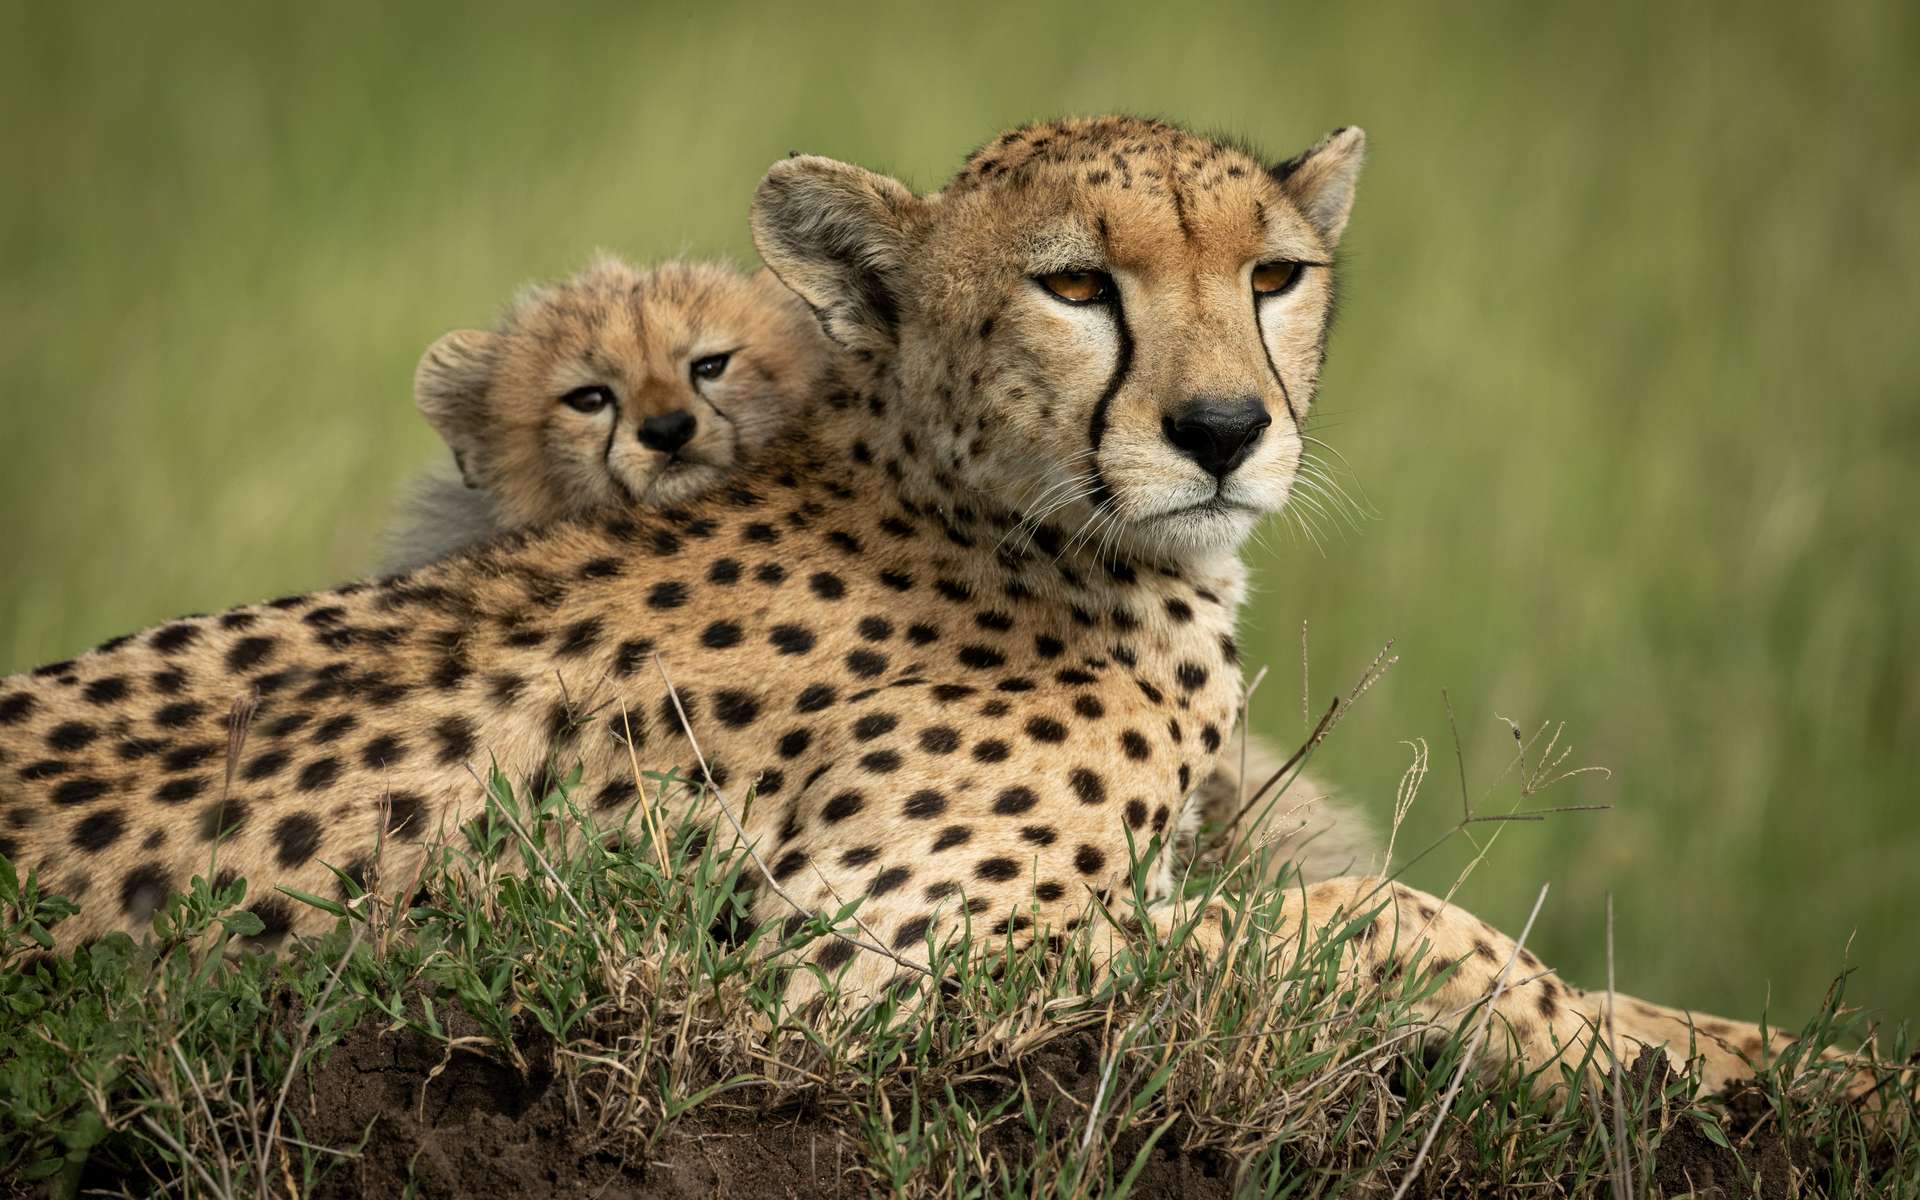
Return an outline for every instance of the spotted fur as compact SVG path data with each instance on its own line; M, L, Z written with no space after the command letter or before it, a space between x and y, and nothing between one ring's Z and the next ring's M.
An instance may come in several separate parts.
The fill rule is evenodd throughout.
M638 802L633 768L690 771L696 734L721 794L746 808L747 831L787 890L822 913L858 898L861 927L905 957L970 926L981 949L1075 929L1093 898L1127 887L1131 856L1178 829L1186 797L1213 767L1241 695L1234 625L1245 582L1235 548L1256 520L1286 501L1325 345L1333 253L1349 211L1364 141L1346 129L1282 168L1160 123L1111 116L1022 127L986 146L942 192L922 197L887 177L814 156L777 163L755 195L752 226L764 259L862 368L860 387L823 393L791 434L768 447L756 475L663 510L559 522L406 575L172 622L0 684L0 849L83 903L64 941L142 925L163 893L218 858L269 898L276 884L324 894L336 886L327 864L364 876L384 838L389 877L406 878L425 837L476 815L488 766L536 782L561 765L580 769L584 803L614 819ZM1384 901L1388 923L1351 946L1352 967L1390 976L1423 943L1454 975L1416 1011L1449 1022L1457 1000L1483 998L1509 956L1527 968L1496 1004L1508 1033L1493 1048L1539 1067L1591 1043L1601 1008L1467 913L1409 889L1344 878L1294 890L1276 937ZM1624 1001L1619 1036L1680 1051L1697 1028L1711 1085L1773 1051L1757 1028ZM1272 422L1230 470L1207 470L1168 431L1177 414L1250 399ZM1145 876L1159 934L1192 915L1200 949L1223 949L1224 909L1183 912L1164 853ZM809 951L856 998L888 986L897 964L831 939ZM1105 307L1070 307L1037 281L1063 271L1104 271L1116 285ZM1278 260L1304 264L1285 294L1257 301L1248 282L1257 263ZM321 916L271 897L258 904L270 933L317 930ZM237 701L256 715L229 773L229 715ZM681 704L670 700L654 658L671 667ZM790 915L763 891L762 918Z

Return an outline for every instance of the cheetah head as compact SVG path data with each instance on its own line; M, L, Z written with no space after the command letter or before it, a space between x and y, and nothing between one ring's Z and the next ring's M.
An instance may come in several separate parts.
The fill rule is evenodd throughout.
M811 306L829 336L852 351L893 366L907 394L938 401L905 441L937 483L1056 525L1099 546L1178 556L1230 549L1289 498L1323 356L1333 294L1332 255L1349 214L1365 142L1359 128L1340 129L1303 154L1277 165L1157 121L1102 116L1033 125L1008 133L975 153L943 191L922 197L890 177L825 158L798 155L772 167L752 208L755 240L767 265Z
M468 485L486 490L507 526L538 524L606 503L672 505L706 490L782 429L814 388L830 350L804 308L777 280L713 264L671 263L646 272L605 257L564 282L525 292L496 331L461 330L445 335L426 350L415 375L416 404L449 445Z

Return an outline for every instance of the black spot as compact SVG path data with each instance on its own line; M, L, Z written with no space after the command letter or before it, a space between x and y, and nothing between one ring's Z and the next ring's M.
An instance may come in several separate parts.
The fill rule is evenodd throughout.
M934 754L950 754L958 748L960 739L958 731L951 727L943 726L934 726L920 732L918 742L922 750Z
M889 661L886 656L874 651L864 650L856 650L847 654L845 661L848 670L858 677L871 678L879 676L887 669Z
M435 727L432 734L437 745L436 760L440 766L453 766L467 761L473 753L476 737L472 723L465 718L457 716L443 718Z
M808 713L820 711L834 704L838 698L836 689L828 685L816 683L805 688L796 699L795 710L802 713Z
M848 850L841 857L840 863L844 867L857 867L866 865L878 858L880 852L877 846L865 846Z
M312 735L312 741L318 744L326 744L336 741L357 727L359 723L358 718L350 713L343 713L329 719L316 728Z
M908 920L901 925L893 938L892 945L895 950L902 950L924 944L934 919L929 915L923 915Z
M1088 720L1097 720L1105 715L1105 705L1095 695L1083 693L1077 696L1073 703L1074 710L1077 715Z
M1120 739L1121 747L1128 758L1134 761L1145 761L1151 756L1151 748L1146 739L1137 731L1130 729L1122 733Z
M683 737L689 736L688 724L697 714L698 707L696 694L690 690L678 690L662 697L659 705L660 719L669 730ZM674 703L677 695L678 706Z
M689 593L685 583L669 580L657 584L649 591L647 601L649 607L659 610L667 610L676 609L686 604L689 598Z
M860 766L871 774L889 774L897 770L901 764L901 757L896 751L882 750L869 753L861 758Z
M912 587L913 581L911 576L901 572L890 570L880 572L879 578L882 583L893 590L901 592L907 591Z
M409 792L392 792L387 797L387 814L384 831L389 835L400 835L417 840L426 832L427 808L425 800L417 794Z
M28 782L39 782L59 777L66 774L73 769L73 764L63 760L40 760L26 766L19 771L19 779Z
M98 732L94 726L81 722L70 722L59 724L47 734L46 743L52 749L63 752L73 752L84 748L96 740Z
M709 568L708 581L720 585L731 585L737 583L741 576L741 565L737 560L730 558L722 558L715 561Z
M1023 826L1021 833L1022 839L1036 845L1045 846L1053 844L1057 839L1057 833L1052 827L1036 825Z
M931 644L939 639L939 631L936 627L923 623L916 622L908 626L905 636L916 645L922 646Z
M1017 861L1008 857L999 856L983 860L977 865L975 873L979 878L996 882L1006 882L1019 876L1021 869Z
M1215 725L1208 723L1202 730L1201 737L1204 747L1210 752L1217 751L1222 743L1222 736L1220 731Z
M816 953L815 962L825 971L831 973L845 966L855 956L855 948L848 942L839 938L832 938Z
M36 704L33 695L23 692L11 694L0 700L0 725L12 725L21 723L34 712Z
M164 706L156 711L153 716L154 723L163 728L179 728L187 725L200 718L203 712L203 706L196 702L179 702Z
M1188 691L1197 690L1207 682L1209 672L1205 667L1191 662L1182 662L1176 670L1176 680L1182 688Z
M276 898L263 899L246 910L261 920L262 930L254 939L264 943L284 935L292 928L292 910L286 901Z
M1082 873L1088 875L1098 875L1104 868L1106 859L1104 853L1093 845L1082 844L1076 851L1074 862L1077 869Z
M1057 657L1065 651L1064 643L1059 639L1050 635L1042 634L1036 636L1034 640L1034 646L1036 654L1043 658L1052 658Z
M64 781L55 787L51 796L56 805L71 806L89 803L106 794L109 788L106 782L97 778L83 776Z
M857 626L857 631L863 639L877 642L887 640L893 633L892 623L883 617L869 616L862 619Z
M938 684L933 687L930 693L935 700L942 703L948 703L974 695L977 689L969 685L951 684Z
M123 878L120 897L123 912L136 921L146 921L159 908L172 888L171 876L159 863L148 863L133 869Z
M762 772L753 787L757 796L767 796L775 794L784 787L785 779L784 773L776 769L769 769Z
M152 635L149 642L150 647L157 652L168 655L174 654L195 642L201 635L200 628L189 624L177 623L160 628Z
M733 728L743 728L757 719L761 708L760 701L750 693L738 690L723 690L714 695L714 714L724 724Z
M275 845L277 862L284 867L299 867L309 861L320 847L321 829L319 822L307 814L297 813L283 818L275 824L272 834Z
M972 669L992 669L1004 665L1005 659L1001 653L989 647L975 644L962 647L958 653L958 658L961 664Z
M1066 726L1060 722L1051 718L1042 716L1033 716L1026 721L1025 730L1029 737L1044 744L1060 744L1066 740L1068 732Z
M814 647L816 640L815 634L804 626L788 624L774 626L769 633L769 640L779 653L790 655L797 655L807 653Z
M587 654L598 644L602 634L602 622L596 618L588 618L577 622L565 630L554 652L561 657L577 657Z
M852 732L855 738L862 741L871 740L893 731L899 723L897 716L887 713L875 713L861 717L853 726Z
M746 525L741 533L745 541L762 544L772 544L779 540L780 535L777 529L770 524L758 522Z
M676 554L680 551L682 545L680 537L668 529L655 529L653 533L651 545L652 552L657 556L666 557Z
M1011 754L1009 745L1004 741L997 739L986 739L973 746L972 756L975 760L984 763L996 763L1005 761Z
M785 854L772 865L771 873L776 881L783 881L797 872L806 864L808 857L805 852L796 849Z
M602 579L618 577L622 570L620 562L616 559L603 557L590 560L579 569L578 574L581 579Z
M219 743L205 742L191 744L170 750L164 757L164 770L171 772L185 771L201 765L223 748Z
M703 631L701 637L703 645L710 649L724 649L733 647L739 644L743 636L741 626L736 622L729 620L720 620L709 624Z
M778 564L769 562L762 564L755 569L755 577L758 582L770 586L777 585L785 580L787 574L786 569Z
M87 853L96 853L111 845L121 837L125 830L125 818L119 809L106 809L82 819L74 828L71 841L75 848Z
M876 897L895 890L906 883L911 878L911 870L904 867L895 867L884 870L874 878L866 893L869 897Z
M82 691L83 700L95 705L106 705L116 703L124 699L128 693L128 684L124 677L114 676L96 680L88 684Z
M1190 622L1193 618L1193 611L1190 605L1183 600L1176 597L1168 597L1165 602L1165 609L1170 618L1177 624L1184 624Z
M223 628L231 630L244 630L252 627L258 620L256 614L242 610L225 613L220 618L220 624Z
M936 580L935 587L937 593L946 599L956 602L964 602L972 598L972 589L963 583L948 579Z
M1029 811L1038 804L1038 795L1030 787L1015 785L1002 790L994 801L993 810L997 815L1015 815Z
M1137 830L1143 827L1147 819L1147 809L1143 801L1137 797L1128 801L1125 807L1125 814L1127 822L1131 827Z
M810 590L819 598L832 601L840 600L845 595L845 585L839 576L829 572L816 572L809 579Z
M200 840L210 842L233 834L243 827L249 815L249 808L245 801L233 798L210 805L203 813L197 826Z
M361 750L361 760L364 766L370 769L380 769L397 765L404 760L407 750L403 742L396 736L389 734L383 734L372 739Z
M226 667L230 673L240 673L253 669L267 660L277 649L277 640L270 637L256 636L242 639L230 649L226 658Z
M933 851L942 851L968 842L972 836L972 830L964 826L954 825L944 828L936 838L932 846Z
M1237 643L1231 634L1222 634L1220 640L1223 658L1228 665L1233 665L1239 663L1240 655Z
M301 769L295 786L304 791L320 791L330 786L337 780L340 770L340 763L337 758L328 757L314 760Z
M948 806L947 796L935 789L922 789L909 796L903 807L903 813L908 817L918 819L929 819L943 814Z
M822 818L830 823L835 823L858 813L864 808L865 797L857 791L848 790L837 794L828 801L821 811Z
M1107 798L1104 782L1098 773L1083 767L1072 770L1069 776L1070 786L1080 801L1087 804L1103 804Z

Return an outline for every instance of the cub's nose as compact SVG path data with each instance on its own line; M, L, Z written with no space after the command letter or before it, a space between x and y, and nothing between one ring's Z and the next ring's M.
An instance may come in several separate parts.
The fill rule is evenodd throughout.
M1230 399L1196 397L1183 411L1163 418L1163 433L1170 443L1219 480L1223 478L1245 461L1272 420L1257 397Z
M696 428L696 417L686 410L675 410L667 413L647 417L641 423L637 432L638 440L648 448L665 453L672 453L683 447L692 437Z

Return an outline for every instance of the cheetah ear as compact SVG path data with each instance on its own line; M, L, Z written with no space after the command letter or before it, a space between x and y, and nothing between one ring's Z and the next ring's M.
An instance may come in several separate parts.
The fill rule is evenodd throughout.
M485 401L493 370L498 335L478 330L458 330L442 336L425 351L416 369L414 384L416 406L447 444L468 487L477 486L468 469L469 452L479 445L485 418Z
M755 243L768 268L811 307L827 335L852 350L886 351L896 344L901 282L909 246L927 203L895 179L820 156L797 156L776 163L761 182L752 205L751 223Z
M1337 243L1348 219L1365 150L1365 132L1357 127L1343 127L1328 134L1309 150L1270 169L1270 175L1332 247Z

